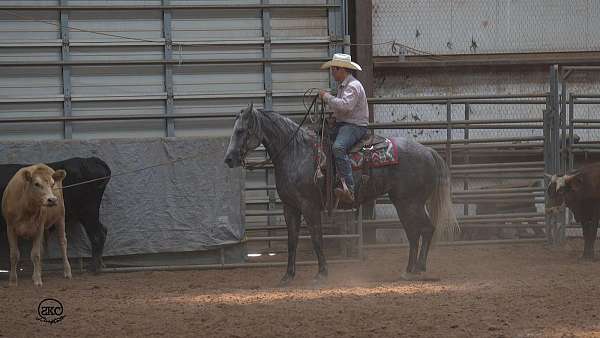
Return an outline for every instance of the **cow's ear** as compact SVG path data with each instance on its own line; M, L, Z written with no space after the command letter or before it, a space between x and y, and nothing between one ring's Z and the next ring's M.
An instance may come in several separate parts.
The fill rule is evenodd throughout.
M61 169L56 171L55 171L52 177L56 182L61 181L66 177L66 171Z
M31 183L33 181L33 177L31 172L27 170L25 170L22 172L22 176L25 181L29 183Z

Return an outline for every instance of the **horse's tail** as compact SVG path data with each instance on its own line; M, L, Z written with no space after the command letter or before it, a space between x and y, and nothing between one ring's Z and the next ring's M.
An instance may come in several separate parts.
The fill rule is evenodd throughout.
M435 168L438 175L438 179L434 190L428 201L428 211L435 229L434 236L434 242L441 240L453 240L460 229L453 206L451 191L451 181L449 168L444 160L433 148L431 151L435 162Z

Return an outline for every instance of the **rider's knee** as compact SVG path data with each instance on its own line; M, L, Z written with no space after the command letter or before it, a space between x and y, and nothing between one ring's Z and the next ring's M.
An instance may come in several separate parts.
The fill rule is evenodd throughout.
M334 143L332 147L332 152L333 150L334 155L339 156L344 156L346 151L345 152L345 148L342 144Z

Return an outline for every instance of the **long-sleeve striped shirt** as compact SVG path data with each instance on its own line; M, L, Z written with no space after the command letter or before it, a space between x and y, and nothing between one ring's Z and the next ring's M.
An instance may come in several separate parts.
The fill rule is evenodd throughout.
M336 121L350 123L361 126L368 126L369 112L365 91L361 83L351 75L348 75L344 81L337 86L337 96L335 97L328 93L324 94L324 99L334 114Z

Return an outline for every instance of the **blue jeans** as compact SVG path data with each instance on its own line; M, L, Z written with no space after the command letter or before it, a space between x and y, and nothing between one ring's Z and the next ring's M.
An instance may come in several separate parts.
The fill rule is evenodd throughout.
M350 190L354 193L354 184L351 163L347 153L368 131L367 127L341 122L337 122L334 127L330 131L330 137L333 142L332 149L334 156L338 175L343 179Z

